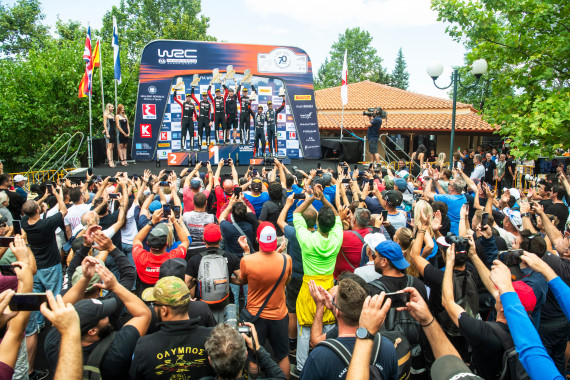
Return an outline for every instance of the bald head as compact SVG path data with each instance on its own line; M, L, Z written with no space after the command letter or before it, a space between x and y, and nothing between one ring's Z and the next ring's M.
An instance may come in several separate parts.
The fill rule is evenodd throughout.
M227 195L229 195L233 194L233 192L234 184L232 180L228 179L227 179L223 181L222 187L224 191Z
M22 212L29 217L32 217L39 213L39 209L38 204L33 200L27 200L22 206Z

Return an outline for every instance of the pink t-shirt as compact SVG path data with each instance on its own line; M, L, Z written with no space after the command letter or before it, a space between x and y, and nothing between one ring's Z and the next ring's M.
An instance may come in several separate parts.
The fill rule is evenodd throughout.
M183 195L184 213L187 212L193 211L195 207L194 204L193 199L195 194L193 190L188 186L184 186L183 191ZM204 195L208 198L210 194L210 190L207 190L203 191Z

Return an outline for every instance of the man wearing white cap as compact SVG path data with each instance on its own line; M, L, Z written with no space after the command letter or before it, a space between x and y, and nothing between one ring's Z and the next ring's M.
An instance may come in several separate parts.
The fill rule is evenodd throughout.
M381 233L369 233L364 238L367 258L368 256L368 261L365 265L355 269L353 272L362 278L368 283L374 281L382 276L375 270L374 261L376 256L375 247L382 242L386 240L385 236Z
M22 196L25 202L27 199L28 193L22 188L27 180L27 178L22 175L17 174L19 175L14 176L13 182L14 184L15 192Z

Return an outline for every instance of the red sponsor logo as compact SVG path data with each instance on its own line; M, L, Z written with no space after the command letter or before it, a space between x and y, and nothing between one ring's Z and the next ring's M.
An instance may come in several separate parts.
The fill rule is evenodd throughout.
M289 132L289 139L296 139L296 132Z
M142 104L142 109L143 119L156 119L156 105L154 104Z
M168 140L168 133L166 132L161 132L160 135L160 140L164 141Z
M151 124L140 124L140 134L141 138L152 138L152 133Z

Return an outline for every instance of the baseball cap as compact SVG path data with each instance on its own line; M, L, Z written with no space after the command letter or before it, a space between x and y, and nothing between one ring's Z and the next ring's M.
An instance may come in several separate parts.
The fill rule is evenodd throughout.
M509 208L510 207L505 207L502 211L503 215L508 217L512 224L520 231L522 231L523 227L522 223L522 219L519 211L515 211Z
M191 298L189 290L185 282L177 276L168 276L159 279L154 287L145 289L142 294L142 300L149 302L154 302L160 305L173 307L186 305L190 302Z
M152 248L161 248L165 246L167 242L167 239L169 232L168 226L164 223L160 223L151 230L147 236L147 244Z
M154 200L149 206L149 211L152 213L157 210L161 208L162 206L161 202L157 200Z
M214 223L210 223L210 224L205 225L204 230L203 237L204 235L204 241L210 243L216 243L220 241L222 237L221 234L221 230L219 225Z
M381 233L369 233L364 237L364 241L366 245L368 245L371 249L375 249L376 246L386 240L385 236Z
M91 329L97 326L99 321L107 317L114 312L117 306L116 299L113 297L105 299L86 299L78 301L74 306L80 320L81 335L84 335Z
M436 360L431 367L431 378L440 380L463 379L474 379L482 380L482 378L472 373L462 360L462 359L454 355L444 355Z
M519 298L526 312L532 312L535 308L537 300L534 292L529 285L522 281L516 281L512 283L513 287Z
M192 178L190 182L190 187L193 189L197 189L201 187L201 180L197 178Z
M407 182L405 179L401 178L396 178L395 177L394 182L400 192L404 192L407 188Z
M257 230L257 236L259 243L259 249L265 252L269 252L273 251L277 249L277 239L276 232L275 228L272 223L268 222L261 222Z
M509 191L511 196L513 196L517 202L520 198L521 197L520 192L518 189L514 188L510 188Z
M217 89L216 87L215 92L221 92L221 91L218 87Z
M332 180L332 175L329 173L323 173L322 176L322 180L324 184L330 184Z
M244 87L243 92L248 92L248 90L249 89L245 88Z
M27 181L27 178L22 175L19 174L15 176L14 175L13 182L18 183L16 182Z
M202 96L206 96L207 94L206 90L205 92L204 90L201 94Z
M182 258L173 258L165 261L160 267L159 274L159 278L169 277L170 276L174 276L184 280L185 276L187 262Z
M390 240L386 240L377 245L375 249L381 255L386 258L398 269L404 269L410 266L404 257L401 247L395 242Z
M85 293L87 293L93 289L95 284L97 284L101 282L101 278L99 274L95 272L95 273L89 282L87 287L85 291ZM80 264L75 270L72 277L72 285L75 285L83 276L82 266ZM105 263L101 260L97 260L99 261L99 265L104 266L105 266Z
M383 177L384 181L385 187L387 190L393 190L394 188L394 180L387 175Z
M381 192L382 198L388 203L394 206L398 206L402 203L403 199L403 197L402 192L394 190L385 190Z
M0 214L0 224L6 224L8 220L6 216L1 216Z
M272 105L272 101L267 101L267 105Z
M401 178L406 179L409 175L410 173L404 170L401 170L397 172L396 175Z

